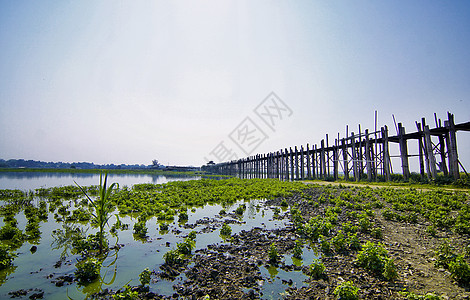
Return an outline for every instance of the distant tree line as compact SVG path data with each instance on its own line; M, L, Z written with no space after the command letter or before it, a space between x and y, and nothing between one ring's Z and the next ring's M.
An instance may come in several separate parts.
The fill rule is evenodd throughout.
M148 166L141 164L140 165L136 164L132 165L122 164L117 165L115 164L110 164L100 165L88 162L75 162L71 163L61 162L47 162L31 160L17 159L12 159L8 160L0 159L0 168L33 168L56 169L120 169L140 169L157 168L161 166L153 164Z

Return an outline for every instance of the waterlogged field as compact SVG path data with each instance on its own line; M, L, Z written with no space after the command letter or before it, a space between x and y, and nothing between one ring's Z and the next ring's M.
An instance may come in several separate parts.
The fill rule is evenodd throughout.
M469 296L470 219L469 196L466 191L453 191L355 187L308 185L302 183L263 179L242 180L233 178L226 180L199 180L161 184L138 184L130 188L110 189L108 182L109 197L100 193L100 186L87 186L81 190L76 186L41 189L26 193L18 190L1 190L0 253L0 298L15 296L52 299L108 298L113 299L178 298L201 299L411 299L462 299Z
M58 187L25 192L17 190L0 190L0 196L2 201L0 237L2 241L3 263L0 273L0 294L2 298L14 295L7 293L16 291L15 295L23 296L41 295L48 299L62 299L68 296L75 299L82 299L105 288L117 290L128 285L140 285L139 276L146 268L159 271L159 265L165 264L164 254L178 247L191 232L197 233L191 254L212 244L227 244L230 236L220 236L220 230L223 224L228 224L232 235L256 227L268 230L285 227L289 219L273 219L273 215L287 214L289 209L275 210L265 206L265 199L289 196L305 187L300 183L284 183L276 181L251 180L247 181L235 179L225 180L204 180L180 181L163 184L138 184L131 187L114 190L109 199L112 207L105 237L106 250L99 254L98 237L99 232L94 215L97 211L77 186ZM175 292L171 285L181 283L185 278L183 273L173 278L153 279L149 286L149 291L162 295L171 295ZM98 276L81 280L80 266L91 261L90 257L96 257ZM99 186L90 186L83 189L96 202ZM278 270L266 269L262 270L272 283ZM297 281L300 286L305 276L299 275ZM266 289L276 290L267 284ZM311 261L314 254L310 251Z

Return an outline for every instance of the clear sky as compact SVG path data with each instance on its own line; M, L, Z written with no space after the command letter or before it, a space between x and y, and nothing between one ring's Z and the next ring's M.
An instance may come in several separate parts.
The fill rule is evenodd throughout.
M47 161L146 164L157 158L163 164L200 165L212 160L220 144L240 157L247 156L229 136L247 120L255 124L265 135L253 153L264 153L295 145L319 144L328 132L331 142L338 132L344 137L346 125L356 133L359 125L374 130L374 111L378 110L378 126L389 125L391 135L395 133L392 115L410 132L416 129L414 122L424 117L434 126L434 113L446 120L447 110L455 114L456 123L470 121L470 1L174 1L0 1L0 159L21 158ZM272 129L256 115L255 109L272 91L276 94L290 110ZM461 132L457 134L460 159L470 170L470 132Z

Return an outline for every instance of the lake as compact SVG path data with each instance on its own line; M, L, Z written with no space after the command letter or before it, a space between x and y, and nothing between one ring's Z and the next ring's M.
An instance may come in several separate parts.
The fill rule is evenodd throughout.
M33 190L40 188L48 188L52 187L74 185L74 180L82 186L99 185L99 173L70 173L48 172L0 172L0 189L18 189L26 191ZM108 176L108 183L118 182L121 187L127 186L130 187L135 184L145 183L160 184L172 181L180 181L200 179L200 176L169 175L153 174L114 174L110 173Z

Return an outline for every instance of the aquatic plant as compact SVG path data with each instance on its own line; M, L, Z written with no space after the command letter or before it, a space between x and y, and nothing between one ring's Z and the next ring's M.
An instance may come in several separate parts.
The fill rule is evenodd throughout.
M230 226L226 223L225 222L222 226L221 230L220 231L220 235L225 236L230 236L232 232L232 230Z
M150 283L151 277L151 273L149 269L150 268L145 268L139 275L139 280L142 286L144 286Z
M8 246L2 243L0 243L0 270L2 270L6 268L11 265L14 258L14 255L11 254Z
M139 218L138 222L135 223L133 227L133 233L137 236L141 238L145 238L148 230L146 224L146 220L142 218Z
M303 258L302 257L303 252L302 247L302 242L300 240L296 240L295 243L295 245L292 251L293 257L299 259Z
M163 255L163 259L164 259L166 264L171 265L179 264L183 262L184 258L184 257L177 249L173 249L168 251Z
M113 299L126 300L132 300L139 299L138 292L136 291L132 291L132 287L127 284L126 283L123 290L118 292L112 296Z
M268 253L268 259L270 263L275 264L277 263L280 257L277 250L275 243L272 243L270 246Z
M94 280L99 277L100 273L100 270L102 263L95 258L91 257L88 258L76 264L77 269L74 274L79 282L81 283L85 283L90 282Z
M95 213L92 213L94 220L99 226L99 251L100 255L103 251L103 248L105 236L104 228L111 216L110 215L114 208L110 200L110 196L115 186L118 190L119 185L113 182L109 188L107 188L107 178L108 174L106 171L103 182L103 175L104 174L100 173L100 181L98 197L94 202L88 195L84 188L74 181L95 209Z
M313 264L310 264L308 272L310 277L314 279L319 279L324 276L324 272L326 268L324 264L318 259L314 259L312 263Z
M354 286L354 284L350 281L345 281L335 288L334 292L333 292L337 299L342 300L355 300L359 299L358 293L359 289L358 287Z

